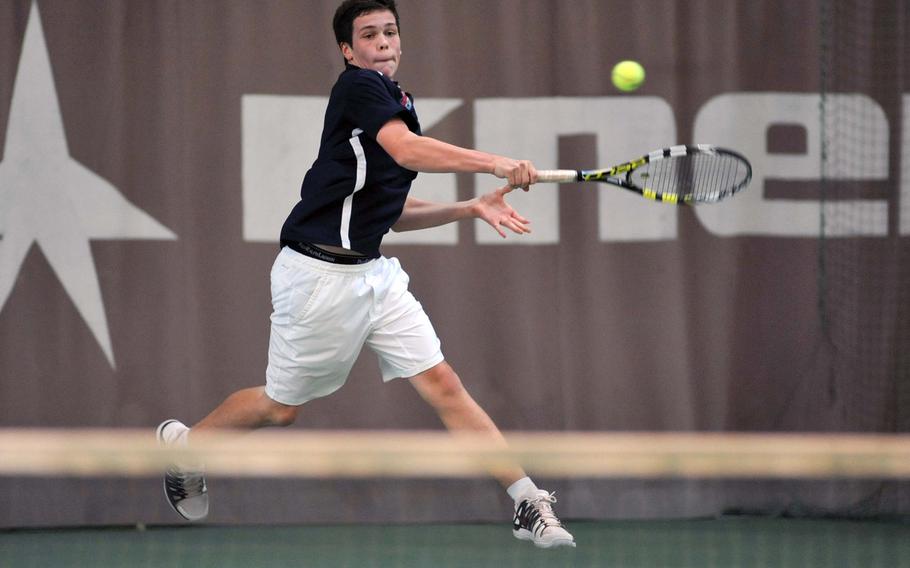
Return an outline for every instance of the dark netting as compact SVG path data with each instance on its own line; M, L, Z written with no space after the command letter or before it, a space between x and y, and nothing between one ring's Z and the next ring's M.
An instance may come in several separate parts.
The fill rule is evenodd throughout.
M822 175L819 260L819 311L832 362L828 395L844 412L845 426L855 430L904 431L910 429L910 284L910 149L906 115L910 89L910 43L907 39L910 3L898 0L823 0L821 7L821 83Z

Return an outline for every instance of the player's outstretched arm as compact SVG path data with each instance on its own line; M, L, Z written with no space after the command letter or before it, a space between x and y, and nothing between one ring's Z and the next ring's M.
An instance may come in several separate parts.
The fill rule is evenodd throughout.
M511 186L506 185L469 201L450 203L439 203L408 197L401 216L392 229L397 232L423 229L442 225L466 218L478 218L484 220L504 238L506 237L505 228L517 234L530 233L530 221L522 216L506 202L505 195L512 191Z
M509 181L511 187L528 188L530 184L537 183L537 171L531 162L526 160L518 160L452 145L433 138L414 134L400 118L393 118L382 127L377 135L376 140L391 157L401 166L414 171L430 173L487 173Z

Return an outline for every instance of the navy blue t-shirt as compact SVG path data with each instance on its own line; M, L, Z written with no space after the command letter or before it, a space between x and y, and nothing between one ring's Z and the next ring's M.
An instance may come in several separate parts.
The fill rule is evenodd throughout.
M301 199L292 210L281 231L281 240L340 246L373 257L378 257L381 240L400 216L412 182L418 173L399 166L376 141L377 132L391 119L397 116L404 120L410 130L419 135L421 131L412 98L393 81L379 72L347 65L332 90L327 107L318 157L304 178L301 189Z

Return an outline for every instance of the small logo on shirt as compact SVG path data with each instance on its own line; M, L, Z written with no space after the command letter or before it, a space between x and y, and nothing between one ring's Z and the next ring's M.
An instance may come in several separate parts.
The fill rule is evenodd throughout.
M402 96L400 102L408 111L412 110L412 102L408 94L402 91Z

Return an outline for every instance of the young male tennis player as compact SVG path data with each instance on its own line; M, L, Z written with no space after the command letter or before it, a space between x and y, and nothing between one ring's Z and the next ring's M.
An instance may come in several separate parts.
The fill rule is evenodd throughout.
M538 179L534 166L528 162L461 148L422 135L412 97L393 80L401 60L399 20L394 0L345 0L337 10L332 25L346 65L330 94L318 157L303 181L300 202L293 208L281 232L282 248L271 271L273 312L265 386L235 392L191 430L178 420L167 420L158 427L157 436L163 444L186 444L189 433L208 429L247 428L292 424L304 402L333 393L343 385L364 343L377 353L384 382L404 376L436 411L448 430L480 432L498 443L505 443L496 425L467 392L457 374L444 359L436 333L421 305L407 289L408 277L397 260L380 255L380 241L390 228L397 231L423 229L467 218L482 218L505 238L504 228L519 234L528 233L528 221L506 204L504 196L515 187L526 189ZM576 545L553 512L554 495L540 489L517 467L494 474L515 502L513 535L541 547ZM508 185L471 200L452 204L433 203L407 196L417 172L483 172L508 180ZM171 506L187 520L201 520L208 515L208 496L203 473L174 466L165 473L165 490Z

